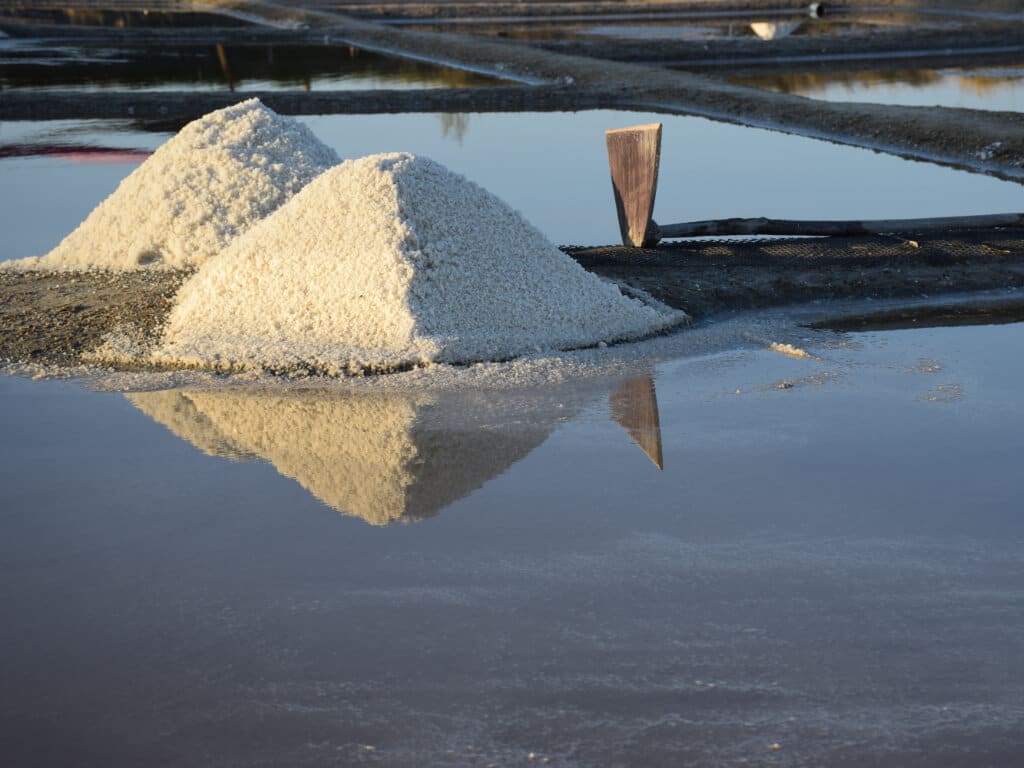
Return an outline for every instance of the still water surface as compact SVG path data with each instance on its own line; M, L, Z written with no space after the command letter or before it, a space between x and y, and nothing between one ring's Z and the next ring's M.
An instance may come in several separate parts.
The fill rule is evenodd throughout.
M83 391L77 384L0 378L0 678L0 750L13 765L157 765L625 765L886 765L1012 766L1024 752L1024 593L1021 365L1024 325L849 334L790 330L814 357L794 360L750 341L717 352L639 361L631 370L524 389L427 388L403 392L363 387L358 393L200 389L122 394Z
M748 40L779 40L790 36L809 37L864 35L896 28L933 29L955 29L957 23L939 16L925 17L912 13L829 13L823 18L810 16L803 7L744 14L726 10L648 12L630 15L613 13L592 15L472 18L444 21L432 19L384 19L380 21L419 30L461 34L474 34L529 39L567 39L593 37L630 40L689 41L708 41L738 38Z
M303 118L318 137L347 159L387 151L406 151L429 156L503 198L556 243L591 245L618 242L619 236L608 173L604 130L651 122L665 123L655 218L661 223L738 216L767 216L785 218L893 218L1009 212L1024 210L1024 189L1018 184L864 150L696 118L635 112L591 111L578 113L426 114L326 116ZM0 260L38 255L54 247L136 167L124 162L123 149L151 151L171 137L169 133L146 133L128 123L55 121L38 123L0 122L0 146L11 156L0 160L0 229L9 235L0 244ZM74 153L81 146L109 148L116 162L107 164ZM67 148L63 155L54 155L54 146Z
M734 78L735 82L828 101L877 103L910 106L936 106L1001 111L1020 112L1024 106L1024 68L1017 66L967 69L963 68L863 71L824 71L789 74L769 74Z
M80 92L193 90L198 91L329 90L405 89L491 85L500 83L497 79L446 67L390 57L347 46L303 45L162 44L157 48L120 45L103 47L57 44L29 40L0 38L0 87L44 92L52 90Z

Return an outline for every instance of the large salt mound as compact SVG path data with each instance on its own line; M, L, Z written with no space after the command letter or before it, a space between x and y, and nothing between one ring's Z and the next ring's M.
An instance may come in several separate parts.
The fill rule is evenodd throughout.
M273 113L255 98L209 114L187 125L134 172L49 254L13 263L14 268L80 269L85 268L133 269L142 266L169 268L198 265L223 249L226 244L284 203L320 173L339 162L338 156L299 121Z
M330 373L392 369L429 362L463 362L503 359L531 352L575 348L645 336L681 322L686 315L661 305L624 297L617 287L585 271L499 199L429 159L401 153L377 155L344 163L322 174L288 203L228 246L222 254L206 263L180 290L154 361L220 368L259 367L279 369L306 367Z

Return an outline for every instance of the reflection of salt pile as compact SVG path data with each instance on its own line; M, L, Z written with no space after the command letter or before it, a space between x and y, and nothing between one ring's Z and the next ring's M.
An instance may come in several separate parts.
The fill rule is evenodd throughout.
M48 255L18 262L24 268L78 268L95 267L130 269L142 266L181 267L198 264L220 251L231 240L273 211L320 173L340 161L334 152L295 119L279 116L254 99L211 113L185 127L121 183L117 190L100 205Z
M265 457L281 473L293 478L324 503L376 525L425 518L481 486L542 443L559 420L567 415L564 408L553 409L552 417L529 418L520 399L498 402L492 397L471 402L462 397L336 396L315 392L279 394L226 392L168 391L127 395L135 406L205 452L237 458ZM515 422L500 429L487 428L500 420L503 409L515 414Z
M334 373L355 369L389 369L431 361L454 362L506 358L537 350L567 349L640 337L679 323L686 315L655 303L645 304L622 295L618 288L585 271L497 198L432 161L405 154L387 154L347 162L321 175L287 204L231 244L221 255L207 263L180 291L155 360L215 367L309 367Z

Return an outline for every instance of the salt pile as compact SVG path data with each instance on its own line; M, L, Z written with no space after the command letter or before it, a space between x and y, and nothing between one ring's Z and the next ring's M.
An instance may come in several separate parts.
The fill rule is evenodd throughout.
M319 174L340 161L336 154L298 121L275 114L254 98L207 115L189 124L154 153L49 254L15 262L15 268L81 269L85 268L132 269L140 267L181 268L200 264L223 249L226 244L284 203Z
M643 337L683 322L687 316L653 301L644 302L624 296L616 286L584 270L499 199L429 159L396 152L348 161L320 175L286 204L232 242L183 286L167 323L161 345L151 356L155 362L218 368L303 368L332 373L395 369L431 362L464 362L505 359L533 352L577 348Z

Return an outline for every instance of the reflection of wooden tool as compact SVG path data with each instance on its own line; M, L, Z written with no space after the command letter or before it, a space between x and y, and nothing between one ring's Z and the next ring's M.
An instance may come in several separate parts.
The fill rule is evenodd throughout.
M659 414L654 383L652 377L646 376L628 380L614 393L609 397L612 418L623 427L634 441L660 470L664 468Z
M606 131L607 150L618 219L624 245L638 247L655 245L660 239L703 236L754 235L849 236L899 232L912 232L1018 226L1024 225L1024 214L1018 213L910 219L830 221L787 220L762 218L738 218L698 221L667 225L657 225L652 218L659 168L662 125L660 123Z

